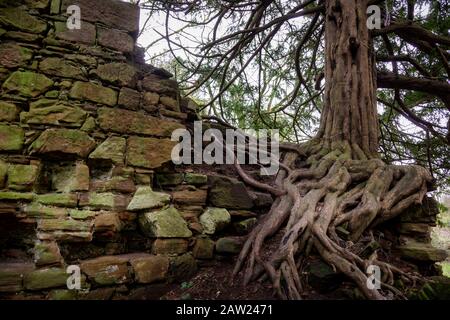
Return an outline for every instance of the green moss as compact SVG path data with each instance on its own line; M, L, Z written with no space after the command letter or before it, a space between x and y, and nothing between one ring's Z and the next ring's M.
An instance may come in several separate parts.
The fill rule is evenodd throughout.
M37 270L26 275L25 274L24 283L26 290L40 290L49 288L60 287L66 286L66 283L68 276L64 269L60 268L50 268L46 269Z
M17 126L11 125L4 125L0 124L0 151L18 151L22 150L25 136L23 129Z
M38 19L33 16L29 15L26 11L21 8L17 7L11 7L7 8L0 8L0 21L2 24L28 32L38 34L44 32L47 28L47 24L41 20Z
M16 71L7 79L3 85L4 90L9 93L17 93L20 95L27 97L36 97L48 90L54 83L52 80L41 74L36 73L28 71Z
M187 184L198 185L206 184L208 180L208 178L206 175L193 173L186 173L185 176L185 181Z
M24 212L30 217L49 218L53 218L66 217L68 214L67 209L63 208L52 207L44 206L38 203L31 203L24 207Z
M50 205L66 207L76 207L77 205L78 200L76 194L63 194L56 193L52 194L49 194L39 195L36 197L36 201L42 204L46 205Z
M74 209L69 211L70 217L74 218L72 219L83 220L95 217L96 213L94 211L84 210L76 210Z
M15 121L17 118L18 113L18 109L14 104L2 101L0 101L0 121L4 121L9 122Z
M88 82L75 82L70 92L70 97L77 99L83 100L87 100L111 106L117 105L118 96L117 92L109 88L103 86Z
M28 193L10 192L0 192L0 200L21 201L19 200L27 201L31 201L34 199L35 195L34 193Z

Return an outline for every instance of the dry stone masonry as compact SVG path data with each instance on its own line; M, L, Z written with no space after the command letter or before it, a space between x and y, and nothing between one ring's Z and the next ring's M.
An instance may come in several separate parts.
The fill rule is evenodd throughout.
M256 220L253 208L270 206L272 199L267 195L248 192L241 182L224 176L211 176L172 167L171 151L176 142L170 141L171 133L196 118L195 105L180 97L177 85L169 72L144 64L143 51L135 45L139 27L139 7L116 0L36 0L0 1L0 296L10 298L21 296L54 299L106 299L130 295L144 285L156 285L154 297L158 297L158 284L186 279L193 275L199 265L219 255L235 253L243 243L241 239L223 235L244 235ZM68 265L80 266L82 277L82 290L67 290ZM67 8L73 3L81 8L81 30L67 30Z
M203 173L171 164L171 152L175 142L170 140L173 130L189 127L197 117L194 102L180 98L177 83L167 71L145 64L143 50L135 45L139 29L139 7L116 0L1 0L0 5L0 298L95 299L138 297L140 292L150 293L150 297L159 298L166 283L188 279L198 268L215 258L239 253L243 238L256 223L258 214L265 211L273 203L270 195L249 190L241 181L223 175ZM421 207L395 222L393 234L402 233L401 239L392 240L400 255L411 260L429 263L441 260L446 252L432 248L429 242L429 231L435 220L436 211ZM74 3L81 8L81 30L67 30L67 8ZM79 266L81 271L81 290L67 289L67 268L71 265Z

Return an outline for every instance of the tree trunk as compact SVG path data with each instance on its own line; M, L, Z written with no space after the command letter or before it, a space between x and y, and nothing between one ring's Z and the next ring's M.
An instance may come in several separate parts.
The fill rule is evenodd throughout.
M318 137L324 139L332 144L341 141L348 141L353 147L358 146L367 156L376 156L378 148L378 127L376 103L376 78L369 31L366 24L367 20L367 0L326 0L325 42L326 46L325 79L326 83L324 105Z

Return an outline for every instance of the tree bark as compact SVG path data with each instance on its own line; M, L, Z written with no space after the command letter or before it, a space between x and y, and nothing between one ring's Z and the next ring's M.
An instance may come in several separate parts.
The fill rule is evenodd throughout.
M325 63L325 78L326 82L324 104L318 136L333 145L335 142L346 141L351 145L360 147L367 156L376 156L379 144L378 139L378 127L376 103L376 89L375 62L371 47L371 43L367 24L367 0L326 0L325 43L326 56Z

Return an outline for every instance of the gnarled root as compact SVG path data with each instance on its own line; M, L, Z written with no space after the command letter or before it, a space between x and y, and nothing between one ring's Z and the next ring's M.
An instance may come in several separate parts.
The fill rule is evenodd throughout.
M421 202L431 178L427 170L415 165L404 166L388 165L379 159L367 156L358 146L343 142L331 144L323 141L312 141L294 150L289 150L285 156L273 192L277 198L268 214L250 234L238 258L233 274L234 276L244 268L244 279L245 285L261 276L270 278L276 293L281 299L301 299L302 285L299 269L302 260L310 254L313 249L330 265L353 280L363 294L369 299L385 299L388 292L400 298L404 298L401 293L393 287L394 273L400 273L403 277L408 276L399 269L377 260L376 252L369 257L362 257L353 249L362 236L378 224L395 217L412 204ZM262 251L265 241L277 232L284 232L283 236L278 248L269 259L262 258ZM369 265L379 266L382 274L380 291L368 286L368 276L365 271ZM238 170L246 182L252 182L242 170ZM340 236L338 231L345 231L347 238Z

